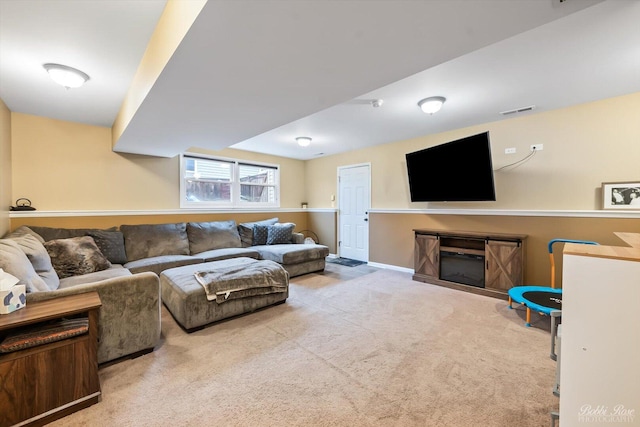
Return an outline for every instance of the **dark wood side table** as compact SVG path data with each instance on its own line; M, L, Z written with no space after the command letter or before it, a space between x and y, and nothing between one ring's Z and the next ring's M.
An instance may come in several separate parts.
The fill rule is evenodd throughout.
M98 314L101 302L97 291L28 304L25 308L9 314L0 316L0 334L4 335L19 328L44 324L52 320L79 316L88 317L88 332L74 337L0 355L0 426L9 426L15 424L37 426L45 424L98 402L101 391L99 382L97 356Z

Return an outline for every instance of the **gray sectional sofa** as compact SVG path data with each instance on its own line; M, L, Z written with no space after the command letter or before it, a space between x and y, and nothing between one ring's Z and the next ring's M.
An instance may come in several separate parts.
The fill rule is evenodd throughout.
M290 231L285 240L269 244L260 244L253 237L253 227L279 226L277 217L267 220L236 225L235 220L222 221L140 225L121 225L120 230L123 234L127 257L124 267L133 272L151 271L159 275L164 270L182 266L240 257L272 260L282 265L291 277L324 270L326 257L329 253L328 246L313 244L305 244L302 234L292 232L294 224L290 224Z
M99 318L98 362L103 363L125 356L152 350L159 340L161 331L160 314L161 293L158 276L165 270L177 267L233 258L267 259L281 264L291 277L324 269L328 248L322 245L304 244L302 235L293 232L294 224L279 224L276 217L267 220L236 225L234 220L191 223L124 225L105 230L52 228L34 226L20 227L0 240L0 267L24 280L28 290L27 303L97 290L102 302Z

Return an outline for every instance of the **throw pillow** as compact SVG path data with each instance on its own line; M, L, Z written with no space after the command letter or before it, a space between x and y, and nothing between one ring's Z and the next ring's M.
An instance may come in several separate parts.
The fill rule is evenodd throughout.
M295 224L291 223L287 223L283 224L278 224L272 225L268 227L268 235L266 243L267 245L282 244L286 244L291 243L294 227L295 229Z
M112 231L96 230L87 233L87 235L93 238L100 251L112 264L123 264L127 263L127 257L125 249L123 234L119 231Z
M211 250L225 248L237 248L241 247L241 240L235 220L229 220L223 221L201 222L197 223L189 222L186 229L189 242L190 254L196 254Z
M90 273L107 269L111 267L111 264L105 256L101 253L92 237L87 236L65 239L61 239L49 241L44 244L50 256L54 268L61 279L68 277Z
M257 224L254 224L253 229L253 245L263 245L267 244L268 232L270 226Z
M272 225L278 222L278 217L260 221L243 223L239 224L238 228L241 240L242 247L248 247L253 245L253 227L255 224L262 225Z
M59 278L52 265L51 259L47 251L41 242L31 234L22 234L9 237L11 240L15 241L28 258L37 274L44 280L49 290L54 290L59 288Z
M33 236L39 241L43 244L45 240L38 234L28 227L23 225L17 228L13 231L7 234L4 238L10 238L23 236L28 234Z
M37 274L29 260L18 244L14 240L8 239L0 239L0 267L6 272L20 279L19 284L25 284L27 292L49 291L49 289L47 285L41 277Z

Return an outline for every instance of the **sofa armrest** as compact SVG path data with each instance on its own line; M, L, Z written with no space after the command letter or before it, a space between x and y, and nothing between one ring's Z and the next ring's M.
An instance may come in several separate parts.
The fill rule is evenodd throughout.
M305 240L304 234L295 232L293 232L291 243L297 244L301 244L304 243L304 238Z
M92 283L81 284L53 291L40 292L27 294L27 304L65 296L97 291L102 303L99 313L98 354L98 364L154 347L160 338L161 328L160 313L161 309L159 279L156 274L149 272L144 272L122 277L117 277L103 280Z

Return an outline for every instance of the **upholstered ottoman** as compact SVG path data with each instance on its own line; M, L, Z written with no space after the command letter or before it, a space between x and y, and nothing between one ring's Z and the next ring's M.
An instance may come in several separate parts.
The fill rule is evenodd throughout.
M163 302L178 323L188 331L198 328L213 322L246 313L275 304L284 302L288 296L289 273L276 262L243 257L184 266L166 270L160 274L161 293Z

